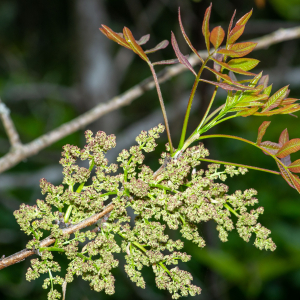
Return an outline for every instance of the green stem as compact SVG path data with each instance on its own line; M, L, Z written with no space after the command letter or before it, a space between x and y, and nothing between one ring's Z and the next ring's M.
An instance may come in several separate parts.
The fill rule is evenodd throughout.
M227 204L225 202L224 207L238 217L240 216L234 209Z
M81 192L83 187L84 187L85 183L86 182L82 182L78 188L77 188L76 192L79 193ZM95 164L93 159L90 165L89 170L91 172Z
M216 135L207 135L199 137L199 141L200 139L213 138L219 137L223 138L227 138L239 140L247 143L258 148L263 151L270 155L273 159L277 162L286 170L287 168L278 158L266 149L261 149L261 147L255 143L243 138L238 137L229 135L218 134Z
M203 124L204 125L216 114L222 109L224 108L225 104L224 104L219 107L208 116Z
M209 112L214 101L218 88L218 86L215 86L215 88L211 98L210 102L202 119L196 130L197 132L201 128L204 123Z
M161 188L162 189L171 191L175 193L179 193L175 190L172 190L171 188L158 184L149 184L150 187L154 187Z
M148 63L149 66L153 76L156 87L157 92L159 99L162 111L167 133L169 145L170 147L170 153L172 157L173 155L173 146L172 142L171 137L169 126L166 112L162 95L158 80L158 79L153 66L151 63Z
M68 207L64 217L64 222L67 223L68 223L70 216L72 211L73 205L69 205L69 207ZM85 182L82 182L79 186L76 191L76 193L80 193L82 190L85 184ZM89 171L91 172L95 164L93 159L89 167ZM73 187L72 188L73 190Z
M186 111L183 125L182 130L181 137L178 148L179 150L182 149L185 139L188 122L191 108L192 104L195 94L196 90L198 86L200 77L204 68L206 64L210 58L210 55L203 63L197 75L192 88L188 103Z
M266 169L257 167L255 167L247 165L232 163L223 161L208 159L204 159L200 158L199 160L209 162L221 164L228 165L230 165L238 167L243 167L249 169L271 173L276 175L280 175L282 173L275 171Z

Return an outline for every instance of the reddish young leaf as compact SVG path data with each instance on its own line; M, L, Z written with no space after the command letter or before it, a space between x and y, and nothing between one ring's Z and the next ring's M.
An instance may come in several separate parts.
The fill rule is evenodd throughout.
M225 33L222 27L220 26L218 26L213 29L210 35L210 40L213 45L214 45L215 49L219 48L219 47L222 43L224 39L225 35Z
M300 99L292 98L285 98L285 100L284 98L280 104L280 106L284 106L287 105L292 104Z
M296 189L296 188L291 177L292 173L285 169L281 164L276 161L277 164L282 176L286 181L292 188Z
M119 34L115 32L107 26L102 24L102 27L104 28L99 28L100 31L110 39L116 42L122 46L131 50L132 50L130 46L128 44L126 40Z
M236 25L243 26L245 26L250 17L251 17L253 9L252 10L239 19L236 23Z
M231 45L232 44L243 34L245 26L242 26L236 25L231 31L229 35L228 41L228 45Z
M265 133L268 126L270 125L271 121L264 121L260 126L258 130L258 135L256 143L258 145L260 145L263 137Z
M180 6L178 9L178 15L179 23L183 36L191 50L197 55L199 59L203 62L203 60L196 49L193 46L190 40L186 34L182 23L180 12Z
M236 43L230 46L230 50L236 51L239 52L239 51L241 52L248 51L249 54L257 45L257 43L253 42L244 42L242 43Z
M259 145L262 150L264 149L270 152L272 155L276 155L276 154L279 150L280 149L280 145L276 143L268 141L263 141L265 142L261 142L260 145ZM264 152L266 155L270 155L268 153Z
M298 151L299 149L300 151L300 138L296 138L287 142L281 147L279 152L275 155L279 158L282 158L289 155L290 154Z
M262 112L266 112L271 110L272 109L277 107L286 96L289 91L288 88L288 86L285 86L272 95L265 104L263 110L262 108Z
M252 89L254 88L250 88L239 83L232 80L228 75L218 72L213 69L210 68L206 66L204 67L209 70L217 76L217 78L219 77L223 79L226 83L229 83L238 87L242 89L243 90Z
M289 141L289 136L287 128L283 130L279 138L279 145L282 146Z
M218 86L225 90L243 90L242 88L236 87L225 83L215 82L203 79L198 80L201 81L217 86Z
M208 53L210 49L210 39L209 22L211 12L212 4L212 2L209 7L206 10L203 21L202 27L202 31L204 38L205 36L205 41Z
M299 194L300 192L300 178L296 175L290 173L291 181L292 179L295 188L298 192Z
M264 112L260 112L255 115L266 116L271 116L277 114L290 114L292 113L300 110L300 105L295 104L291 104L277 109L274 109L270 111Z
M126 27L123 28L123 33L125 38L127 42L130 46L133 51L137 54L144 60L149 63L151 63L150 62L147 56L143 50L137 43L134 38L131 31Z
M228 62L228 65L233 68L237 68L242 70L244 71L248 71L254 68L260 61L255 59L247 58L240 58L238 59L233 59ZM252 74L254 73L250 73L248 74Z
M232 16L231 20L229 24L227 35L227 39L226 46L228 45L228 41L230 34L233 23L234 18L236 13L236 10L235 10Z
M192 71L195 76L197 76L197 75L193 68L187 59L180 51L174 34L171 31L171 42L176 55L180 63L184 65L190 70Z
M144 51L146 54L155 52L162 49L166 48L168 46L169 42L168 40L163 40L163 41L156 45L154 48Z
M231 57L242 57L248 54L250 54L248 53L252 51L243 51L243 52L231 50L223 49L222 48L218 50L217 53L225 55Z
M300 159L299 159L295 161L288 166L288 169L293 172L296 173L300 173Z
M150 38L150 34L148 34L143 36L137 41L136 41L138 45L142 45L146 44L149 40Z
M242 75L255 76L256 74L249 72L246 71L238 67L233 66L221 61L216 60L218 59L212 58L212 60L216 63L220 65L226 69L227 69L235 73L242 74Z
M216 52L232 57L242 57L250 53L256 47L257 43L251 42L245 42L243 43L238 43L231 45L230 49L221 49Z
M264 89L266 89L268 85L269 79L269 75L265 75L263 76L262 76L258 83L260 85L261 83L264 87Z

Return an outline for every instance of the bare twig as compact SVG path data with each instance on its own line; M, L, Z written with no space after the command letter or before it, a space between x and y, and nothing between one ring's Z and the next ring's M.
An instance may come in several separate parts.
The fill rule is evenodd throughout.
M79 223L71 226L62 230L64 235L65 234L71 234L86 227L90 226L94 224L101 218L110 212L111 212L114 207L115 206L111 203L104 208L102 212L95 214ZM4 268L19 262L32 255L36 253L36 251L35 250L23 249L23 250L12 255L8 257L4 257L0 259L0 270ZM41 247L46 247L54 243L56 239L50 236L41 241L40 246Z
M10 111L6 106L4 103L3 104L0 97L0 117L3 123L4 127L9 139L11 146L11 150L12 152L16 150L17 148L21 146L21 142L18 134L15 127L13 122L10 116Z

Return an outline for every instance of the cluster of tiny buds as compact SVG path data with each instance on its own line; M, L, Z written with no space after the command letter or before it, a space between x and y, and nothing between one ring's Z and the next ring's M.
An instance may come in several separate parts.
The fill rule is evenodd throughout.
M222 167L218 164L209 164L206 171L200 167L201 161L210 154L203 144L188 148L176 158L170 158L168 143L166 146L167 152L162 153L160 161L162 165L158 177L151 168L143 164L144 154L154 150L156 145L155 141L164 130L164 126L160 124L147 132L143 131L136 139L137 144L128 150L122 150L117 159L118 164L109 164L105 156L106 152L115 146L115 137L99 131L94 138L91 131L86 131L86 145L82 151L76 146L68 145L64 146L61 161L64 178L61 185L56 186L41 178L40 186L46 200L37 200L37 205L31 206L23 204L14 214L22 230L34 238L27 243L27 248L35 249L40 257L32 260L26 275L27 280L32 280L47 272L50 276L44 280L43 288L51 287L47 299L58 299L62 295L52 287L72 282L75 275L79 276L90 283L91 288L96 291L104 291L108 294L114 294L115 282L112 269L119 266L119 261L114 258L114 253L123 252L126 261L125 270L129 277L138 287L145 288L146 284L141 271L145 267L151 266L155 276L157 287L169 291L174 299L184 296L200 294L201 289L191 283L193 279L191 274L178 268L177 263L191 260L191 256L181 251L184 245L184 239L190 240L200 247L205 247L205 242L198 231L198 224L211 220L215 222L221 241L226 242L228 238L228 232L235 228L242 239L248 242L252 234L256 234L255 246L261 249L275 250L276 246L269 236L271 231L258 223L258 216L263 213L263 208L248 209L258 203L255 190L237 191L232 194L228 194L229 188L223 182L227 177L246 173L248 169L229 166ZM113 203L115 209L97 221L95 228L87 231L76 231L73 237L64 233L64 228L81 222L104 209L107 199ZM52 255L56 252L63 253L69 262L64 278L51 273L59 272L61 268ZM40 241L49 234L56 239L54 246L40 248ZM173 241L167 233L169 229L178 231L182 238ZM88 160L88 168L77 166L77 159ZM135 216L134 221L127 215L130 206ZM117 242L121 237L122 243ZM89 178L91 183L87 185Z

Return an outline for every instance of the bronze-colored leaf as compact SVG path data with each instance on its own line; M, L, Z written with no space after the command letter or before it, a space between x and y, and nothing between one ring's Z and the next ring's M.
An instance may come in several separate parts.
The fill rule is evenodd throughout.
M289 141L289 136L287 128L283 130L279 138L279 145L282 146Z
M253 42L244 42L240 43L236 43L230 46L230 49L236 51L249 51L247 50L251 49L251 52L257 45L257 43Z
M147 56L143 50L137 43L133 36L131 31L126 27L123 28L123 33L126 40L128 44L135 53L139 55L142 59L149 63L151 63L150 62Z
M138 40L136 41L138 45L142 45L146 44L149 40L150 38L150 34L148 34L143 36Z
M258 83L260 85L261 83L264 87L264 89L267 88L269 80L269 75L266 75L262 76Z
M204 62L203 60L196 49L193 46L190 40L186 34L182 23L180 11L180 6L178 9L178 17L181 30L184 38L190 48L198 57L202 62Z
M297 175L291 174L290 175L292 182L293 180L294 187L298 192L299 194L300 192L300 179Z
M280 148L280 145L276 143L268 141L263 141L265 142L261 142L260 145L261 148L266 150L270 152L272 155L276 155ZM268 153L264 152L266 155L270 155Z
M166 48L168 46L169 42L168 40L163 40L163 41L156 45L154 48L144 51L146 54L155 52L162 49Z
M126 40L119 34L115 32L107 26L102 24L102 27L104 28L99 28L100 31L110 39L116 42L122 46L131 50L133 49L128 45L128 44Z
M270 125L271 121L264 121L260 126L258 130L258 135L256 143L258 145L260 145L263 137L265 133L268 126Z
M229 35L228 41L228 45L230 45L234 43L235 43L236 40L243 34L245 26L242 26L236 25L231 31Z
M298 151L299 149L300 151L300 138L295 138L285 143L280 149L276 155L278 158L282 158L290 154Z
M292 104L299 100L300 99L292 98L285 98L285 100L284 98L280 104L280 106L284 106L287 105Z
M210 50L210 39L209 22L211 12L212 4L212 2L209 7L206 10L203 21L202 28L202 32L205 39L206 46L208 53Z
M197 76L197 75L193 68L186 57L182 54L179 48L174 34L171 31L171 42L176 55L180 63L186 66L188 69L192 71L195 76Z
M216 52L232 57L242 57L248 54L253 51L254 48L256 47L257 43L251 42L246 42L242 43L238 43L231 45L230 49L220 49Z
M228 75L218 72L217 71L206 66L204 67L209 70L217 76L217 80L219 76L221 78L227 83L229 83L238 87L242 90L248 90L253 89L253 88L245 86L237 82L232 80Z
M210 40L213 45L214 45L215 49L219 48L219 47L222 43L224 39L225 35L225 33L222 27L220 26L214 28L213 29L210 35Z
M291 173L287 170L279 163L276 161L278 167L280 171L282 176L285 180L292 188L296 189L296 188L291 177L292 173Z
M300 173L300 159L297 160L291 163L288 167L289 170L295 173Z
M226 46L228 45L228 41L230 34L233 23L234 18L236 13L236 10L234 10L234 12L231 18L231 20L229 24L227 35L227 39Z
M247 22L251 16L253 11L253 8L252 10L239 19L236 23L236 25L243 26L245 26Z
M198 80L201 81L217 86L218 86L225 90L242 90L241 88L237 87L224 83L216 82L203 79Z

